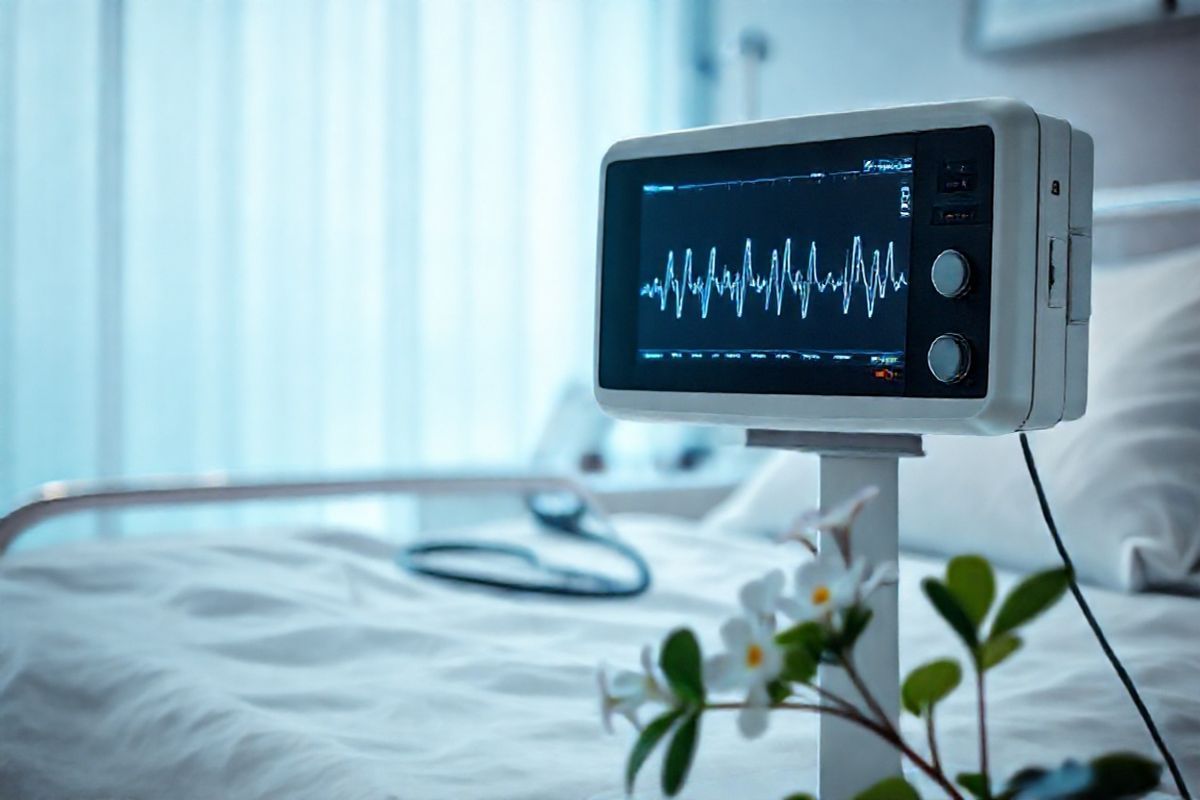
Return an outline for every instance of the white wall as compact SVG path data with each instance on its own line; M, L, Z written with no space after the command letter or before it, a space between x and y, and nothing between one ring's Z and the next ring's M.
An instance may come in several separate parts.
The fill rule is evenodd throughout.
M737 36L748 27L760 28L768 37L771 52L762 70L761 109L764 116L793 115L904 103L996 95L1019 97L1043 111L1066 118L1095 137L1097 186L1125 186L1167 180L1200 179L1200 30L1168 27L1007 56L980 56L970 51L965 31L970 2L959 0L716 0L715 37L721 64L714 107L719 121L735 121L743 115L743 79L736 60ZM1194 234L1199 226L1193 218L1185 231L1176 223L1173 235Z

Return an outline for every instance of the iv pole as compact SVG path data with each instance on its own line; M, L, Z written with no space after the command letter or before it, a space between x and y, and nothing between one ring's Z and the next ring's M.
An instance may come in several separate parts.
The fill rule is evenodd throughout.
M872 565L898 560L898 462L901 457L923 457L922 437L908 434L867 434L761 430L747 430L747 446L816 453L820 457L819 490L821 511L829 511L869 485L877 487L880 493L858 516L851 541L852 552ZM873 733L840 718L822 715L819 725L819 797L823 800L846 800L884 779L902 774L900 753ZM881 586L868 601L874 617L856 647L860 676L893 725L899 726L900 698L898 608L898 585ZM821 687L848 698L858 698L857 690L843 670L822 664L818 679ZM824 533L817 546L827 546Z

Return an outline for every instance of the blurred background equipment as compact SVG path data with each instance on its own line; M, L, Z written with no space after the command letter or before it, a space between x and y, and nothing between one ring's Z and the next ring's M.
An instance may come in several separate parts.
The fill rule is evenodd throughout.
M1029 48L1054 46L1065 41L1113 35L1139 34L1159 29L1165 24L1193 24L1200 21L1200 4L1190 0L1053 0L973 0L973 20L969 33L975 46L983 52L1002 52Z

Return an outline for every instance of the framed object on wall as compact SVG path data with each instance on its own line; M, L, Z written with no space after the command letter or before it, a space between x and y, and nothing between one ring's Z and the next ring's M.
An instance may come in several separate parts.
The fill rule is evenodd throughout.
M1155 25L1183 18L1200 19L1200 0L975 0L969 34L972 45L977 51L998 52L1043 46L1100 34Z

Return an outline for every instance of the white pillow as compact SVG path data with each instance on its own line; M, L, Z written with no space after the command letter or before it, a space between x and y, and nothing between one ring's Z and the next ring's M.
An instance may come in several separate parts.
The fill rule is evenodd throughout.
M1191 249L1127 266L1097 270L1094 277L1088 410L1083 419L1029 436L1058 526L1082 580L1125 590L1166 589L1200 594L1200 249ZM1057 558L1045 529L1016 437L929 437L925 439L927 458L905 460L901 469L901 541L907 549L946 555L977 551L1006 567L1027 570L1054 563ZM771 534L783 530L817 493L817 462L814 456L780 453L706 518L707 524Z

